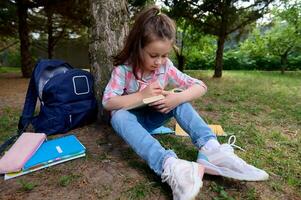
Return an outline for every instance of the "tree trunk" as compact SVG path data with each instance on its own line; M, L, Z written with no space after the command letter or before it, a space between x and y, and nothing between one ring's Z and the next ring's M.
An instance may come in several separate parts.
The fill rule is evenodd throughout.
M281 74L284 74L285 71L287 66L287 62L288 58L287 60L288 55L286 54L282 55L281 56Z
M126 36L128 32L128 21L129 15L127 9L127 1L123 0L90 0L91 20L89 54L90 59L91 71L94 76L95 82L95 93L100 105L104 89L110 77L110 74L113 67L112 61L111 57L116 54L120 50L123 45ZM100 116L102 120L106 120L106 114L103 110L101 105L99 109Z
M177 68L182 72L184 71L185 63L185 56L183 55L184 45L184 39L187 28L186 24L185 24L182 32L177 31L177 35L176 41L177 47L174 46L173 48L176 55L178 65Z
M185 62L185 58L184 55L180 54L177 54L178 65L178 69L182 72L184 71Z
M48 42L48 46L47 50L48 54L48 58L51 59L53 58L54 47L54 43L53 28L53 13L51 9L47 9L46 7L47 22L47 26Z
M223 55L224 49L225 37L226 39L225 35L221 35L220 37L219 35L218 41L216 54L215 65L215 69L213 77L216 78L220 78L222 77L223 61Z
M33 64L32 57L30 51L30 46L29 33L28 22L27 24L28 12L27 14L28 9L27 7L22 0L18 0L20 1L17 1L18 23L18 29L20 42L21 60L21 66L22 76L27 78L31 77L31 75L33 67L32 62Z
M224 11L221 17L221 21L219 33L217 36L218 36L217 46L215 62L215 69L213 77L216 78L222 78L223 62L224 44L227 36L227 32L226 34L228 23L228 14L226 11L226 7L229 7L230 5L230 1L225 1L221 7Z
M175 47L173 47L177 60L178 65L177 67L182 73L184 70L185 61L185 57L182 53L182 50L180 50Z

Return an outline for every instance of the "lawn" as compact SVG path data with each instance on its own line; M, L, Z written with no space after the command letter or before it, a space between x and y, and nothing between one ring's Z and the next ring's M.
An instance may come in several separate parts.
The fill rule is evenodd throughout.
M290 191L301 197L301 138L300 134L301 126L301 72L288 72L282 76L279 72L239 71L224 71L222 79L211 79L212 71L188 71L189 74L202 80L208 85L208 93L194 103L199 112L209 124L220 124L227 133L236 135L237 140L236 144L246 150L245 152L237 150L236 152L243 158L250 163L260 168L264 169L269 173L271 178L266 183L271 190L280 193ZM186 138L187 147L183 148L178 138L169 137L160 139L170 148L174 148L181 157L191 160L195 159L196 154L194 149L189 145L190 141ZM258 191L255 189L249 192L256 194L261 192L259 187ZM227 138L219 137L220 142L227 142ZM233 194L233 198L239 198L238 194ZM224 199L221 195L219 199ZM250 198L246 196L243 198Z
M189 71L192 76L205 80L209 89L207 94L201 99L194 102L197 108L208 123L221 124L226 132L235 134L237 138L237 144L245 149L246 152L238 151L239 155L249 162L268 171L271 177L267 184L276 191L283 191L290 187L300 195L301 187L301 138L300 134L301 126L301 72L289 72L283 75L278 72L236 71L225 71L221 80L210 78L212 72ZM219 139L225 142L224 138Z
M282 75L278 72L238 71L224 71L222 79L215 79L211 78L213 71L186 71L192 76L203 80L208 86L208 93L198 100L194 101L193 104L203 118L210 124L220 124L228 134L235 134L237 139L236 145L243 147L246 151L235 150L239 155L248 162L267 171L270 175L270 179L262 183L249 183L230 180L217 177L205 176L204 185L199 197L203 199L227 200L234 199L301 199L301 138L300 134L301 126L301 72L288 72ZM166 196L170 197L169 190L148 168L130 149L126 148L122 151L119 159L126 158L127 166L141 172L143 179L135 182L121 192L118 198L123 199L148 199L154 196L154 191L161 191ZM171 134L157 137L165 147L174 149L180 158L195 160L197 152L188 138L178 137ZM16 130L20 109L15 108L11 105L7 105L0 110L0 141L2 142ZM81 180L82 174L71 175L63 174L58 185L62 187L72 182ZM102 152L97 158L97 162L106 162L115 156L109 152ZM112 188L107 186L105 189L108 194L108 199L112 199L109 192ZM220 142L227 142L228 137L219 137ZM95 161L93 157L88 157L87 162ZM107 145L102 141L95 141L100 145ZM55 171L55 167L48 169ZM175 122L171 121L170 126ZM131 182L128 176L127 181Z
M15 72L20 72L20 67L10 67L0 66L0 73Z

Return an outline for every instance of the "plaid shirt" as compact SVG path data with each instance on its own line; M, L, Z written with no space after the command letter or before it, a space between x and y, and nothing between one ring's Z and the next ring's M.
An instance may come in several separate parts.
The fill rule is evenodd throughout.
M186 89L195 84L200 84L206 91L208 87L201 81L191 77L183 73L177 69L169 59L166 59L166 62L153 72L153 73L146 77L142 77L142 80L137 80L134 75L131 67L127 65L120 65L114 68L112 72L110 80L105 89L102 102L104 106L108 100L112 97L135 93L144 89L149 84L158 80L160 84L163 89L169 86L176 88ZM141 75L141 71L138 71L138 77L142 76Z

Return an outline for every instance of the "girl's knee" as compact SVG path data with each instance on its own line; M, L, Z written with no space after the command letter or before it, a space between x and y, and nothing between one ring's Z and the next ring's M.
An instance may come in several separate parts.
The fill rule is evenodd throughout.
M177 108L183 108L192 107L191 103L187 102L185 102L177 106Z
M116 111L112 114L111 119L111 124L114 123L118 123L126 121L126 120L129 116L130 113L126 110L121 109Z
M190 104L192 103L186 102L183 103L179 105L173 110L174 114L174 116L175 116L181 113L190 114L192 112L196 112L192 105Z

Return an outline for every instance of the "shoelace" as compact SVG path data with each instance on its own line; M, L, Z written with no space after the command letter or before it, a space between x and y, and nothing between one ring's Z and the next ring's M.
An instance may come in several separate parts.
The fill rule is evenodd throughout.
M162 177L162 182L166 182L170 184L169 185L172 187L170 188L177 188L178 186L177 181L176 181L174 176L171 176L171 172L172 173L170 168L167 168L169 169L165 171L164 169L164 172L162 174L161 179Z
M236 140L236 136L235 135L231 135L228 140L228 144L233 147L237 148L243 151L244 151L246 150L237 145L235 145Z

